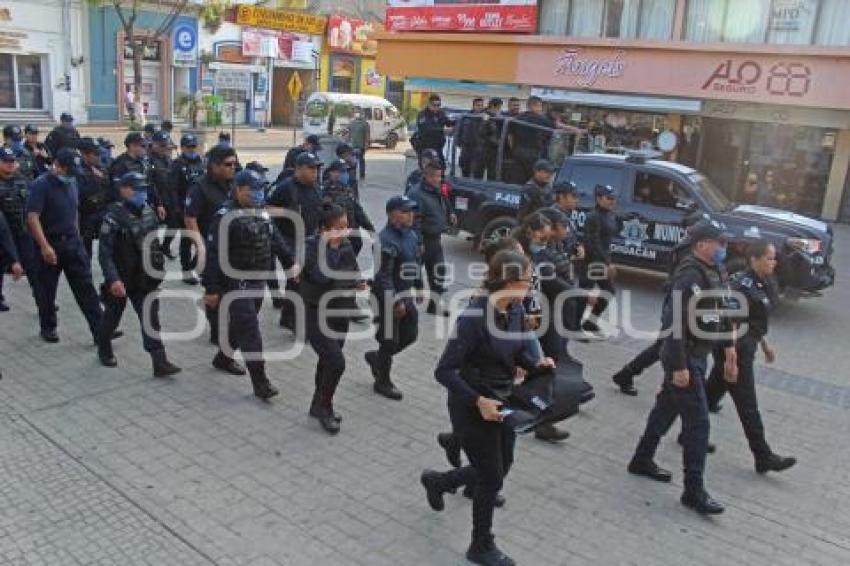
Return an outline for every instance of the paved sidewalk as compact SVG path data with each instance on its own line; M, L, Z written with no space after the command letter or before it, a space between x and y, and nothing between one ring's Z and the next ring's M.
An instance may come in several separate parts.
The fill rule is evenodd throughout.
M248 379L227 376L209 367L214 350L204 339L169 344L169 354L185 370L174 380L154 380L140 345L137 321L128 309L121 326L127 335L116 342L117 370L100 367L83 320L64 282L60 289L60 344L40 342L28 286L7 281L5 291L13 309L0 318L0 564L229 565L346 566L461 565L470 530L470 502L450 495L444 513L431 512L417 479L423 467L446 468L434 435L448 427L444 393L431 374L444 342L432 330L440 321L423 314L421 341L398 358L395 373L405 401L397 404L375 396L362 354L374 344L352 336L346 350L348 366L335 404L344 418L341 435L330 439L307 414L316 357L308 347L295 361L269 363L270 376L283 395L268 405L252 398ZM640 397L627 399L610 386L609 375L646 343L630 338L573 346L573 354L585 362L586 378L597 387L597 399L566 424L573 436L559 447L524 438L518 442L516 465L506 483L507 508L497 511L496 531L500 544L523 565L663 565L846 566L850 561L850 381L844 361L826 360L817 352L846 350L846 333L788 335L788 330L823 311L841 319L849 296L844 281L818 303L804 303L782 315L772 331L792 360L776 368L760 367L760 396L769 437L779 452L795 453L801 464L783 475L757 477L730 400L712 421L712 438L720 450L709 458L708 487L728 507L725 515L711 520L697 517L680 506L681 454L672 433L659 450L659 463L675 471L673 485L665 486L629 476L624 469L642 428L660 378L656 367L639 380ZM379 155L363 197L377 224L382 225L382 204L399 183L400 159ZM625 278L624 284L640 294L639 314L653 326L660 298L654 279ZM198 312L187 300L167 299L163 306L163 323L168 330L188 329ZM293 346L292 338L277 327L274 310L265 306L263 335L270 350ZM465 241L451 238L446 244L449 260L460 267L475 259ZM838 227L841 266L850 265L850 229ZM167 283L168 290L198 291L178 283Z

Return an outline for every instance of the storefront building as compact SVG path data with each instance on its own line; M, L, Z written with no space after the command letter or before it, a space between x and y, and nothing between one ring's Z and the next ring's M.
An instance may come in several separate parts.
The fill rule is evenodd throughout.
M834 19L850 15L850 3L841 4L828 0L729 2L725 0L598 0L543 0L538 7L541 35L497 34L381 33L378 71L415 77L524 85L547 102L563 123L588 129L595 152L655 145L660 132L675 132L678 144L667 156L703 170L732 198L740 198L746 181L754 177L759 185L757 202L826 218L850 221L850 199L845 192L850 154L850 28L834 24ZM427 59L413 55L428 52Z
M323 59L323 73L322 90L330 92L366 94L386 98L398 108L405 108L407 100L404 80L385 76L377 72L375 59L378 49L378 43L375 38L385 27L379 22L370 22L337 14L329 17L326 48Z
M112 122L128 120L130 116L127 93L134 83L132 39L126 37L114 6L106 5L101 7L88 7L87 29L90 88L88 92L88 120ZM142 61L142 84L139 100L132 99L137 117L143 114L146 121L159 121L177 116L176 103L182 94L195 92L197 88L197 56L192 56L195 51L198 35L197 20L192 14L184 14L177 18L172 29L162 34L153 44L145 49ZM168 16L167 12L138 10L134 30L139 38L156 31Z
M86 119L85 105L86 79L84 70L87 63L82 45L82 12L79 3L65 2L39 3L3 0L0 4L0 120L4 123L51 123L57 121L60 113L69 112L82 124Z

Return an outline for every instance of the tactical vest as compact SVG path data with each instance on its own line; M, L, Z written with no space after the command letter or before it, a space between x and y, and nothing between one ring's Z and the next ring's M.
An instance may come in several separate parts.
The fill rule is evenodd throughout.
M38 173L38 165L34 155L24 148L17 156L18 170L27 180L31 181L35 179Z
M20 175L16 175L6 182L0 182L0 209L6 218L8 224L12 233L18 235L26 232L26 202L28 194L28 184L26 179Z
M700 300L699 294L709 291L729 290L718 269L709 267L691 255L687 255L676 268L673 276L674 280L683 272L687 270L697 270L701 276L698 290L694 290L696 298L695 307L703 311L711 311L696 317L697 328L704 333L716 334L728 329L727 322L719 311L729 308L729 300L728 293L724 296L718 296L714 293ZM687 332L689 350L694 352L704 354L712 350L712 342L701 339ZM668 295L663 308L666 311L672 307L671 300L672 295ZM687 309L688 305L684 304L682 308Z
M253 215L241 215L237 214L229 224L229 256L230 264L236 269L242 271L266 271L270 269L272 264L272 226L270 221Z
M115 240L114 261L121 280L131 287L140 287L142 282L154 287L156 279L145 273L143 246L147 235L158 228L159 221L153 209L149 205L143 208L141 215L132 214L123 204L115 203L109 210L110 215L115 219L120 231ZM160 271L164 270L165 258L158 238L150 241L150 264L153 269Z
M95 186L95 190L89 192L81 199L80 206L80 212L85 215L94 214L103 210L110 202L111 190L107 173L105 171L103 179L96 177L92 172L84 171L81 176L85 178L87 184Z
M351 291L347 293L340 293L326 303L329 310L338 309L351 310L357 308L355 297L355 281L349 278L332 280L328 283L313 281L310 277L311 266L305 265L299 285L299 291L306 304L313 306L318 306L323 296L331 291ZM342 254L340 264L335 267L336 271L350 272L359 272L357 260L350 243L344 243L340 249ZM316 235L308 237L305 245L309 247L316 247L327 244L322 242L320 236ZM316 257L318 261L319 254L317 250Z

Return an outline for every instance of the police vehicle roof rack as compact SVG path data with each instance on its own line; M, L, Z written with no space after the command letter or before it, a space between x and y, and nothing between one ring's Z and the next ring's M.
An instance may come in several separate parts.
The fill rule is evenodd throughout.
M637 163L641 164L653 159L661 158L664 154L656 150L644 149L640 150L630 149L624 152L626 156L626 161L630 163Z

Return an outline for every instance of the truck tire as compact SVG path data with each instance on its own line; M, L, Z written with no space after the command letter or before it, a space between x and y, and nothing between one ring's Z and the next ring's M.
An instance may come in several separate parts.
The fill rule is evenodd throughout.
M395 149L398 143L399 139L397 133L392 132L387 135L385 142L385 147L390 150Z
M518 224L515 218L507 216L497 216L488 222L484 227L480 236L479 240L481 244L491 241L495 241L505 237L509 237Z

